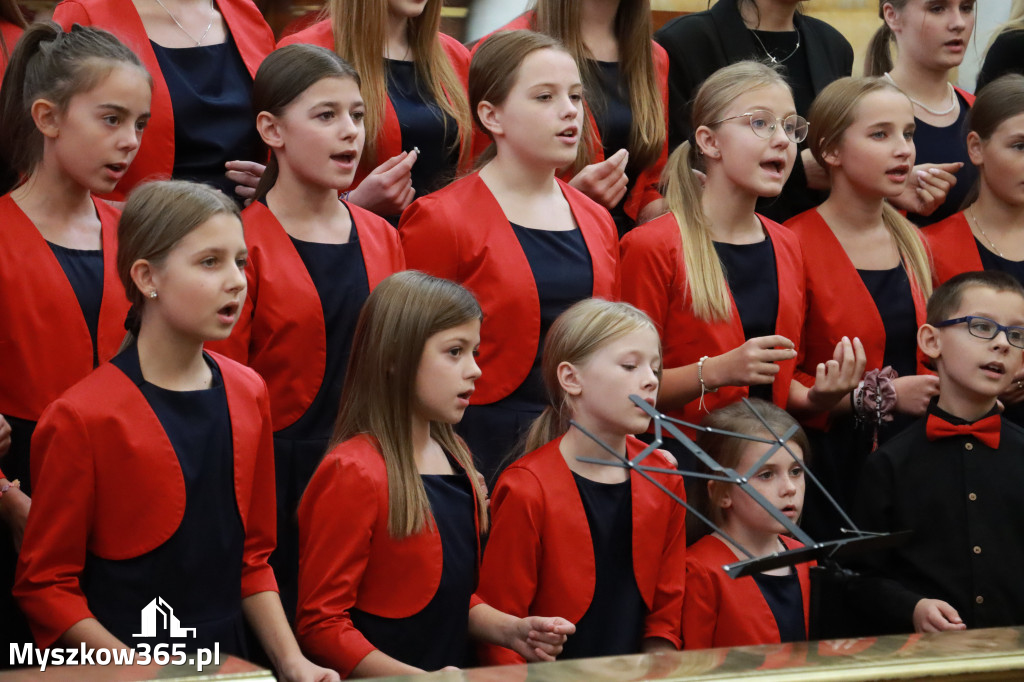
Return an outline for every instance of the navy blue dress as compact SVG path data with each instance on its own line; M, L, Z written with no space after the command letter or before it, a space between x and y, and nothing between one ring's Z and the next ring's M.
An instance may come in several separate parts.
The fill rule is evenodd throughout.
M751 244L731 244L714 241L714 247L723 267L732 296L738 311L745 339L771 335L775 335L779 297L777 271L774 250L770 237L766 235L763 241ZM749 387L750 397L763 399L772 403L772 383Z
M632 540L632 501L630 480L614 484L600 483L581 476L574 472L573 476L584 507L592 540L596 570L594 594L588 609L576 624L576 631L565 643L560 660L601 656L636 654L641 650L647 608L636 582L633 563Z
M232 198L241 201L234 191L235 185L225 177L225 162L233 160L260 160L260 139L255 127L251 101L252 79L230 33L224 43L185 48L167 48L150 41L167 85L172 103L174 123L174 160L172 174L174 178L196 181L213 186Z
M394 107L401 131L401 146L404 151L411 151L414 147L419 149L419 154L411 172L411 178L416 198L426 195L450 183L455 178L459 155L459 133L456 121L444 112L421 81L414 62L386 59L388 95ZM397 225L398 216L394 216L393 222Z
M440 584L432 599L419 613L407 618L388 619L352 608L351 615L354 626L380 651L402 662L430 671L449 666L463 667L471 664L468 631L468 618L470 599L476 587L477 572L476 511L470 482L464 472L451 475L421 475L441 542L443 562Z
M621 149L629 149L633 117L630 104L628 87L621 77L619 62L594 61L593 64L598 76L596 93L591 93L588 97L588 103L600 133L604 155L606 159ZM625 212L624 207L629 194L635 184L637 176L644 169L636 167L630 160L626 169L628 180L626 195L611 211L620 237L633 228L636 224Z
M754 572L753 577L758 587L769 606L779 630L781 643L807 640L804 617L803 600L798 574L793 569L786 575L772 575Z
M126 560L108 560L88 553L80 583L91 610L102 625L128 645L168 643L183 643L187 649L220 647L221 652L246 657L244 622L241 603L241 579L245 533L235 494L232 431L226 395L220 370L210 357L203 355L214 377L211 388L192 391L170 391L146 382L143 377L135 344L110 361L136 384L162 425L178 459L185 483L186 507L180 526L166 542L148 553ZM183 628L195 628L195 637L177 639L158 626L156 637L137 638L143 632L139 613L157 597L168 604Z
M544 338L555 319L573 304L593 295L593 266L585 241L579 229L560 231L533 229L512 223L515 233L531 267L539 297L541 321L539 342L531 370L521 385L507 397L490 404L469 406L456 430L467 442L478 469L486 478L490 487L512 453L516 451L534 419L539 416L548 402L541 371Z
M906 215L910 220L920 227L938 222L960 211L969 191L975 183L979 175L977 169L970 160L966 146L966 119L970 107L962 96L957 93L960 105L960 113L954 124L944 127L937 127L926 123L915 117L916 127L914 138L916 150L915 164L963 162L964 166L955 174L957 181L955 186L950 190L944 203L928 217L915 214Z
M325 325L327 350L324 379L311 405L297 421L274 434L275 464L278 518L278 544L269 561L275 572L285 613L293 620L297 601L298 557L298 534L296 513L301 496L327 448L337 415L357 319L369 292L369 284L356 224L353 219L349 241L343 244L316 243L290 238L313 282L321 303Z

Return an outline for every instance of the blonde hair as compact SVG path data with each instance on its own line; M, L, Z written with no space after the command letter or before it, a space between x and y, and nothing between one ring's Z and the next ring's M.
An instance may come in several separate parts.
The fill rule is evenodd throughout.
M479 128L493 140L493 136L479 118L478 107L483 100L495 106L502 106L515 85L523 62L531 54L545 48L571 54L557 39L546 34L521 29L499 32L486 39L477 49L471 61L469 80L469 99L473 119ZM496 156L496 148L493 142L478 158L475 165L480 168ZM587 164L584 144L580 144L572 170L576 173ZM591 140L593 135L588 116L582 116L580 140Z
M666 201L679 226L682 242L687 288L691 296L693 312L697 318L706 321L727 321L731 314L731 299L725 274L713 244L711 223L703 209L702 201L703 189L693 170L703 171L707 170L692 139L681 144L670 156L662 177ZM776 86L791 90L779 72L761 62L741 61L716 71L701 86L693 102L691 118L694 131L701 126L708 126L721 117L734 100L749 91Z
M904 94L901 90L886 79L871 77L844 77L828 85L815 99L808 115L814 123L808 142L812 155L821 167L830 170L823 156L839 146L846 131L855 120L858 105L864 97L872 93L887 90ZM929 255L918 228L892 207L888 201L884 201L882 218L896 245L900 256L909 274L917 283L926 298L930 295L932 288L932 275Z
M388 532L399 540L422 531L431 519L430 505L414 459L411 428L417 373L426 342L432 335L482 317L481 309L471 294L460 285L416 271L405 271L390 276L381 282L368 297L358 319L341 399L339 412L329 449L359 434L369 434L378 441L388 477ZM471 454L449 423L431 421L430 426L431 437L462 466L475 489L481 531L486 530L486 494L480 489Z
M780 438L798 422L782 408L761 399L749 399L750 407L740 401L714 411L702 420L701 426L748 436L772 438L772 430ZM695 443L723 468L735 469L739 464L744 451L753 441L719 433L698 431ZM716 482L694 486L692 503L699 512L718 526L722 526L725 519L719 502L733 483ZM810 443L803 428L799 428L787 442L800 448L805 460L810 457ZM691 543L711 531L700 523L701 528L687 526L687 534ZM704 473L713 473L705 465ZM758 415L765 420L763 424ZM764 424L770 426L771 432Z
M543 412L532 424L526 439L525 452L535 450L568 430L572 416L570 400L559 382L558 368L561 363L581 364L604 346L638 330L649 329L657 333L654 323L646 314L628 303L608 301L591 297L575 303L556 319L545 337L542 361L542 373L549 401Z
M381 161L377 158L377 141L383 127L387 105L387 79L384 58L388 17L388 0L330 0L325 8L333 29L335 52L354 67L362 79L362 92L366 109L366 137L364 159L372 167ZM408 21L409 41L417 74L439 108L456 122L459 134L459 165L467 164L471 155L472 122L465 91L442 46L439 34L443 0L427 0L423 13Z
M1008 20L1002 24L992 33L985 51L987 55L987 51L991 48L993 42L1002 34L1007 32L1024 30L1024 0L1013 0Z
M655 163L665 142L666 134L665 113L655 71L651 41L651 13L649 0L620 0L614 23L615 35L619 50L620 80L627 88L632 118L629 142L630 165L637 168L645 168ZM599 75L593 63L593 56L584 43L581 28L582 0L535 0L535 16L531 28L557 38L578 63L586 92L593 93L600 92ZM588 144L579 146L585 165L593 161L594 146ZM592 109L602 107L603 103L592 96L588 102Z

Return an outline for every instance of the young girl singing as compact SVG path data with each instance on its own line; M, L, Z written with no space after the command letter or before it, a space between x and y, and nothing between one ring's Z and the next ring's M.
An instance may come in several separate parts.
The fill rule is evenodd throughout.
M518 618L495 610L474 596L480 549L480 533L487 529L486 498L471 457L451 427L461 419L480 373L475 359L480 340L481 310L471 295L457 284L412 271L389 276L369 297L359 319L332 447L312 478L299 507L300 550L299 603L296 626L303 648L315 659L349 677L399 675L468 664L469 636L511 648L530 660L552 660L574 628L561 618Z
M657 398L661 368L660 344L652 320L628 304L590 299L577 303L557 319L547 336L544 354L544 377L551 401L531 428L526 446L531 451L508 467L499 479L492 501L494 520L481 573L480 598L512 614L555 613L576 624L576 632L565 645L562 658L579 658L679 648L685 555L684 508L642 474L627 468L581 429L585 429L621 456L632 459L646 446L631 435L645 431L651 419L629 399L633 394L653 405ZM492 646L483 652L486 663L521 663L520 655ZM651 476L675 496L684 498L682 477L654 472ZM671 468L660 452L643 459L644 466Z
M323 455L332 433L358 313L371 290L385 277L405 268L398 232L381 217L337 198L352 183L364 142L364 110L357 73L332 50L300 43L282 48L269 55L257 73L253 90L258 130L273 154L253 202L242 214L249 254L247 271L248 295L238 323L228 341L211 347L257 370L268 383L273 416L278 514L278 543L272 562L287 613L294 614L299 551L294 517L301 494Z
M536 0L533 8L499 30L529 29L548 34L563 43L578 62L587 94L588 117L594 139L581 145L574 168L583 169L571 176L570 184L611 210L620 234L663 213L666 207L657 186L667 158L668 59L663 48L650 40L650 0Z
M150 113L150 78L136 56L108 32L80 27L65 33L53 23L34 24L24 35L12 57L0 98L0 279L0 317L5 321L0 336L0 412L12 426L9 433L0 421L0 435L10 437L10 450L2 459L0 514L6 522L0 533L0 611L17 613L9 598L13 577L16 545L20 545L31 494L30 443L35 425L46 406L116 352L124 333L123 323L128 307L115 265L117 211L93 195L111 191L135 156ZM0 618L0 632L19 619Z
M39 646L132 647L139 628L139 613L158 597L171 606L182 627L195 628L193 637L178 642L189 648L211 648L246 657L243 616L253 628L279 675L288 680L329 680L337 677L304 659L287 624L267 558L274 547L272 453L269 406L265 385L256 373L223 357L203 353L203 342L227 337L244 303L246 247L236 207L225 195L203 186L179 181L148 183L131 194L118 228L117 271L133 308L126 323L130 332L120 353L65 393L45 411L36 433L32 468L38 485L20 559L16 595L29 618ZM170 632L159 631L159 641L173 641Z
M967 118L967 147L973 164L979 169L979 179L973 194L977 197L969 207L939 223L926 227L923 233L930 245L937 283L942 283L963 271L997 270L1009 273L1019 281L1024 282L1024 196L1020 186L1024 179L1024 166L1021 162L1021 151L1024 147L1024 75L1008 74L989 83L980 93ZM1000 399L1008 409L1004 414L1019 424L1024 423L1024 409L1019 405L1024 398L1024 381L1016 381Z
M409 266L465 284L479 299L489 324L484 329L480 356L484 373L460 429L484 474L491 481L528 426L547 403L540 374L541 340L556 317L576 301L593 296L616 298L617 236L607 210L555 177L558 170L576 159L577 147L587 128L582 102L582 84L576 62L554 39L542 34L521 30L498 33L483 43L474 56L470 76L470 98L475 117L494 142L480 170L415 203L404 214L400 230Z
M921 215L922 208L914 208L901 200L900 206L914 210L908 217L919 226L939 221L958 211L977 176L977 170L970 162L965 145L964 122L974 97L949 83L951 74L963 61L975 24L976 0L879 0L879 15L884 22L872 38L865 63L864 75L883 77L906 93L912 104L916 125L914 137L918 163L935 165L915 171L908 185L938 196L945 194L941 204L925 201L927 215ZM897 46L896 60L890 53L891 42Z
M687 553L686 584L682 623L684 648L693 649L754 645L807 640L810 596L809 564L804 563L734 579L729 577L721 567L749 557L718 532L706 535L690 546ZM799 429L788 442L788 449L781 448L756 470L751 470L772 445L716 433L700 432L696 443L722 467L729 468L748 478L752 486L791 521L796 522L802 513L805 488L803 460L810 448L804 431ZM755 556L764 556L803 546L785 535L786 528L737 485L709 480L695 489L694 506L719 527L725 534ZM749 436L774 439L765 422L779 437L797 423L792 417L776 406L754 398L749 405L735 403L715 411L702 421L702 426ZM764 422L750 410L753 406Z
M815 369L815 381L807 388L793 380L804 315L804 259L796 238L782 226L754 212L758 198L780 193L796 157L796 144L807 136L808 123L795 112L791 90L778 72L762 64L746 61L727 66L709 78L699 90L693 106L695 136L672 153L666 172L666 194L671 212L627 234L621 245L623 298L651 314L665 341L665 365L658 407L672 416L697 424L706 412L751 394L807 414L829 409L857 383L863 370L863 350L854 335L837 339ZM669 448L685 468L694 464L691 454L670 438ZM693 170L707 174L703 189Z
M332 0L326 4L327 18L304 30L283 39L280 44L309 43L331 49L355 67L361 78L366 110L366 151L357 171L350 197L352 202L396 220L412 200L443 187L454 179L458 170L467 170L472 162L473 123L466 95L470 53L460 42L440 32L442 0Z
M863 341L868 373L861 387L838 405L830 423L824 414L804 424L815 427L810 434L815 450L814 472L843 508L848 510L863 461L879 439L884 440L901 429L906 420L893 414L921 415L939 385L917 360L916 333L925 316L925 302L931 290L932 277L928 256L918 230L886 201L903 192L914 164L915 113L908 97L884 78L846 78L829 85L816 99L811 111L815 125L810 140L811 151L831 176L831 191L826 203L787 222L801 242L805 254L807 303L799 370L803 382L819 363L829 358L838 340L855 335ZM817 509L818 497L809 497L811 534L820 540L835 537L841 521L829 509Z

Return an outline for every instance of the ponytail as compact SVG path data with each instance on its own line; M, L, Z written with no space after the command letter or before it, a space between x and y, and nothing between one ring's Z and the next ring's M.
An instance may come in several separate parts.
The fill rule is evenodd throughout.
M883 25L874 33L867 47L864 69L864 76L880 76L892 70L893 66L890 44L895 40L895 36L887 24L883 20Z
M926 300L932 294L932 270L928 252L921 238L919 229L887 202L884 201L882 218L885 225L893 237L902 262L909 275L917 284Z
M21 37L8 65L3 87L0 91L0 128L4 133L0 138L0 194L8 193L33 171L42 157L43 139L32 118L31 107L33 102L42 98L51 101L61 110L65 110L73 96L96 87L115 65L124 64L135 66L145 74L148 82L152 81L138 57L109 32L93 27L74 26L66 33L54 21L32 24Z

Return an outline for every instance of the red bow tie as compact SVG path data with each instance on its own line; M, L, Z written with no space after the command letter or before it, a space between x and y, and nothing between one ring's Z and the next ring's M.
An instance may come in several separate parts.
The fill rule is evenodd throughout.
M943 438L964 435L969 435L976 438L993 449L998 449L1000 440L1000 432L1001 422L1000 415L996 414L982 419L973 423L956 425L952 424L933 414L929 414L926 425L926 436L931 441Z

